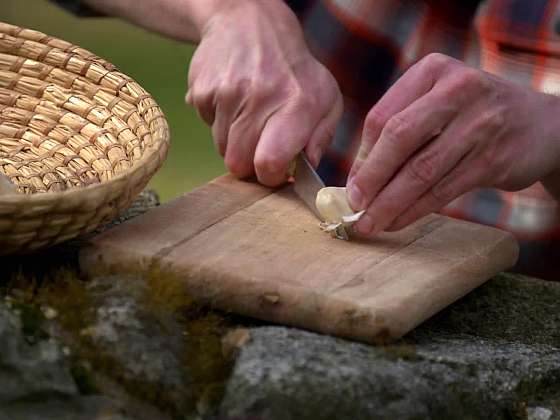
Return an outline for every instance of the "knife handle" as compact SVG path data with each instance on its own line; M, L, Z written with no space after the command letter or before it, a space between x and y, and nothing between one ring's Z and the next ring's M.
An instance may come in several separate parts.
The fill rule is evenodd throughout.
M287 172L287 177L289 181L293 181L295 178L296 169L297 163L297 156L293 158L288 167Z

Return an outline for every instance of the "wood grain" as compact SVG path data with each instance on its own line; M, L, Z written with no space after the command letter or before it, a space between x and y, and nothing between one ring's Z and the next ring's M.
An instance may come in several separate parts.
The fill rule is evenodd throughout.
M91 271L103 263L122 269L141 262L158 261L162 266L172 267L186 287L187 293L204 300L219 308L259 318L368 342L383 342L396 339L494 275L514 264L518 251L516 242L509 234L499 230L434 214L397 233L383 234L371 241L362 240L342 241L331 238L320 230L314 216L294 194L290 187L274 192L258 185L223 177L149 213L96 237L81 256L83 270Z

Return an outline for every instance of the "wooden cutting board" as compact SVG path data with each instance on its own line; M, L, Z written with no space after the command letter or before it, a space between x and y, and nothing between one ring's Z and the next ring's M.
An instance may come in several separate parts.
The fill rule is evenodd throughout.
M95 237L81 255L81 266L87 272L96 272L103 263L115 270L127 270L131 267L147 266L152 262L173 270L179 281L184 281L186 293L210 303L218 308L267 320L368 342L385 342L396 339L499 272L513 265L518 255L518 245L511 235L502 231L433 214L398 233L382 234L374 240L336 240L321 231L313 215L295 195L290 187L277 191L224 176L171 202Z

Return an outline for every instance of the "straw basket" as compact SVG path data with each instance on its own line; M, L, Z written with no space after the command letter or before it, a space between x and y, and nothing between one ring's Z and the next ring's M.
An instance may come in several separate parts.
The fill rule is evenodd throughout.
M169 129L163 113L151 96L129 77L117 71L113 65L83 49L39 32L18 27L0 22L0 255L25 253L52 245L91 231L126 208L142 189L164 161L169 145Z

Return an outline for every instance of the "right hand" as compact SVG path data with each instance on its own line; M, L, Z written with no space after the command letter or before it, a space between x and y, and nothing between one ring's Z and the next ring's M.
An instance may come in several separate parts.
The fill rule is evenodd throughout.
M212 127L214 142L228 169L236 177L243 178L255 174L260 182L268 186L276 186L286 181L286 174L291 160L304 148L312 164L317 166L322 154L330 142L343 108L342 98L336 81L327 69L312 56L305 43L301 28L295 16L282 0L236 0L221 2L220 10L213 13L202 30L201 41L191 63L189 74L189 89L185 100L196 108L201 118Z

